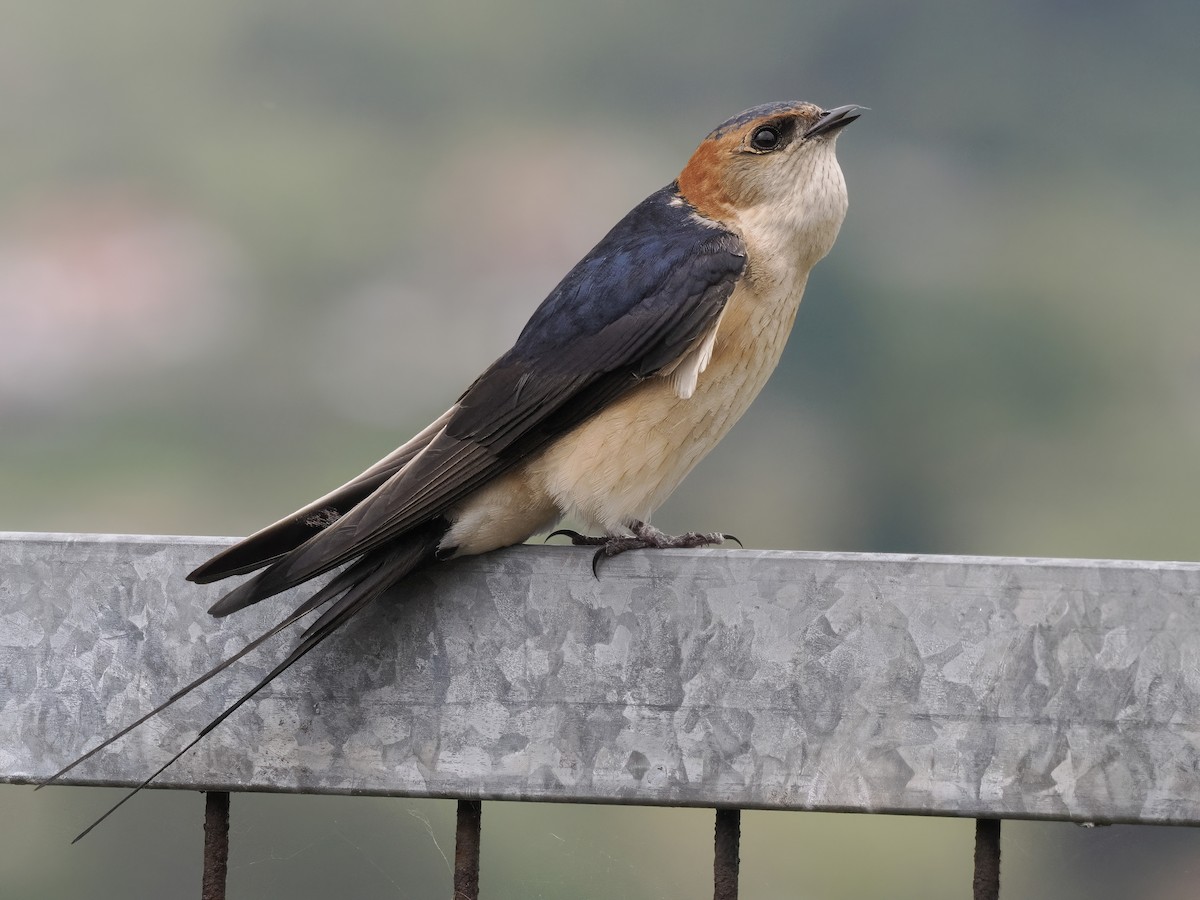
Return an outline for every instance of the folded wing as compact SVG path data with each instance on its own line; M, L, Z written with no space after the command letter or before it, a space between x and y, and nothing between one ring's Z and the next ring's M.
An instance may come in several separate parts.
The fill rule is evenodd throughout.
M271 565L223 598L210 611L221 616L287 589L375 549L442 515L478 488L563 435L646 378L667 370L702 342L716 322L744 266L744 246L735 234L699 218L672 186L659 191L634 209L563 279L535 313L511 350L485 371L447 413L408 444L348 484L232 548L193 572L190 578L205 582Z

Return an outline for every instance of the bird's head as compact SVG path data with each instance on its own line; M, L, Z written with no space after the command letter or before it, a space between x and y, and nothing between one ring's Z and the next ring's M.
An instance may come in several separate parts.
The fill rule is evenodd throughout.
M698 212L743 234L744 239L753 240L755 231L771 232L772 242L802 239L819 259L829 249L845 215L847 202L845 183L833 149L840 130L858 117L863 107L848 105L826 111L811 103L790 100L758 106L732 117L709 134L696 150L678 178L679 192Z

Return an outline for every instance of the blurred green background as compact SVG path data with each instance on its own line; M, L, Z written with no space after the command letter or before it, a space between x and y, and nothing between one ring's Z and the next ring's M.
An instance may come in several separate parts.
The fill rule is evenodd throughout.
M872 107L839 141L852 206L836 248L814 274L783 364L754 408L655 519L665 530L726 529L756 547L1196 560L1200 471L1200 6L1182 2L1044 4L689 2L585 4L571 0L444 4L109 0L102 4L9 0L0 8L0 530L246 534L355 474L422 426L508 345L538 301L629 207L673 178L701 137L739 109L778 98ZM449 891L453 806L442 801L236 796L230 897L445 897ZM707 893L711 813L490 803L485 809L484 893L487 898L673 898ZM149 793L78 847L65 842L110 800L107 791L0 789L0 895L23 898L196 896L202 799L174 792ZM750 812L744 819L743 896L750 898L958 898L969 891L970 822ZM1179 898L1196 896L1200 844L1190 831L1016 823L1005 828L1006 898Z

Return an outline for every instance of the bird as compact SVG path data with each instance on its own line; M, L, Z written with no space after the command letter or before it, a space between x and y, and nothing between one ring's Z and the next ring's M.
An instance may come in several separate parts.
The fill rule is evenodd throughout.
M731 536L716 531L667 535L649 524L653 513L744 413L780 359L812 267L830 251L847 212L847 187L834 150L839 134L865 110L854 104L829 109L801 100L756 105L723 122L700 143L676 179L635 206L569 272L536 309L510 350L498 358L427 428L351 481L217 554L186 576L200 585L255 572L208 609L214 617L226 616L339 568L339 572L270 630L42 783L51 783L297 621L321 609L290 651L265 677L204 727L190 743L77 837L82 838L270 682L370 605L419 570L520 543L570 517L600 532L594 536L570 530L554 532L596 549L592 562L635 549L714 546Z

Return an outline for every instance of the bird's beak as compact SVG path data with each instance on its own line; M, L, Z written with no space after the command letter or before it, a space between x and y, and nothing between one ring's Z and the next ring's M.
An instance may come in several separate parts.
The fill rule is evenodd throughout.
M851 104L839 107L825 112L804 132L803 137L809 139L834 132L849 124L859 117L865 107Z

